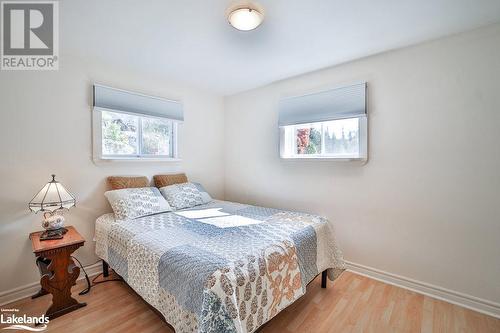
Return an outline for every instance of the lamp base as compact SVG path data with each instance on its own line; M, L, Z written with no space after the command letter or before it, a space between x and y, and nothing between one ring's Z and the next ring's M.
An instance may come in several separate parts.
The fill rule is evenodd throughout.
M65 236L64 235L68 230L65 228L58 228L60 229L50 230L45 230L40 236L40 241L47 240L61 239Z

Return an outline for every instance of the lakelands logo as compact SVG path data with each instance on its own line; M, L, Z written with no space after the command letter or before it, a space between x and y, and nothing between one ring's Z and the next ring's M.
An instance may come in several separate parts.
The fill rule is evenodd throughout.
M41 332L46 330L49 322L49 318L44 315L36 316L18 315L19 309L3 309L2 307L0 315L0 325L10 325L1 329L4 330L22 330L36 332Z
M59 47L58 24L58 1L1 1L1 60L0 69L5 70L58 70Z

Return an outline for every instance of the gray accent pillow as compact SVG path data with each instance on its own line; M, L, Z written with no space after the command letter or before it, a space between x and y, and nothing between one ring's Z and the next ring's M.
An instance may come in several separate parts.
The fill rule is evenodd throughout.
M160 188L160 191L172 208L176 210L180 209L189 208L203 204L212 200L200 184L197 185L193 183L181 183L167 186ZM199 190L200 186L203 190L203 192Z
M213 200L209 194L205 189L200 183L193 183L198 189L200 192L202 196L203 204L211 202Z
M114 212L116 219L123 220L132 219L158 213L171 211L172 209L168 203L156 187L145 187L141 188L131 188L107 191L105 195L109 202Z

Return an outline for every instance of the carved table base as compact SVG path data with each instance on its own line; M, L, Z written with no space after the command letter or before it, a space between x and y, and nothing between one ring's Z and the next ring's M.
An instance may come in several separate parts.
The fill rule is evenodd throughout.
M76 266L71 256L74 251L84 244L84 239L76 231L73 227L68 227L68 233L60 240L40 241L40 233L32 233L30 237L33 243L33 247L35 255L40 258L45 258L51 261L37 259L44 262L46 266L40 270L41 274L41 289L33 298L38 297L49 292L52 296L52 303L45 315L50 319L54 319L62 315L80 308L86 306L86 303L81 303L72 297L71 293L71 289L75 284L80 272L80 267Z
M51 263L47 267L50 273L42 276L41 281L42 289L52 294L52 304L46 312L46 316L52 319L87 305L84 303L80 303L71 296L71 288L75 284L80 272L80 268L76 266L70 256L80 245L77 244L69 246L50 250L40 253L43 257L51 259Z

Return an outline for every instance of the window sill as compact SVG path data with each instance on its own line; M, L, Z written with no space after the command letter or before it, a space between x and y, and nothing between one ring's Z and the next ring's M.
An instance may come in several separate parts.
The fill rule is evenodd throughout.
M126 162L180 162L183 160L179 158L159 157L94 157L93 159L94 163L99 164L107 163Z
M366 163L368 158L364 157L280 157L281 160L288 161L318 161L339 162L362 162Z

